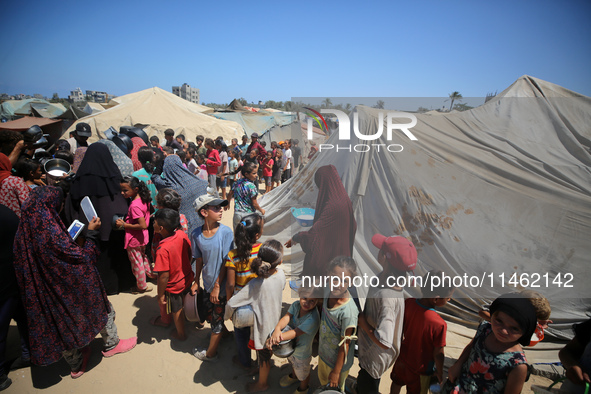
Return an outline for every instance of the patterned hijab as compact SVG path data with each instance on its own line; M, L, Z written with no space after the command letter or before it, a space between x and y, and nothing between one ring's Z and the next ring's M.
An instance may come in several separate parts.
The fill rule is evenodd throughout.
M95 142L101 144L106 145L110 152L113 160L119 169L123 177L128 176L132 176L134 171L134 167L131 159L120 149L119 149L115 143L106 139Z
M166 185L178 192L181 196L181 204L179 212L187 217L189 228L189 235L195 229L204 224L203 221L195 211L193 207L193 203L198 197L207 193L207 182L202 180L197 177L184 167L179 157L175 155L170 155L165 158L163 168L163 175Z
M14 248L15 260L14 267L26 310L30 333L31 357L34 364L45 365L58 361L62 356L62 351L87 346L106 324L109 304L95 263L99 252L95 242L87 241L84 247L80 247L69 235L58 213L62 205L63 197L61 189L49 186L33 189L28 200L23 205L21 220L15 239Z
M73 163L72 170L76 174L78 170L86 153L87 147L81 147L77 149L74 155L74 159Z
M141 147L147 146L143 139L139 137L132 137L131 140L133 144L133 147L131 151L131 160L132 160L134 172L142 169L143 167L141 163L138 158L138 152Z

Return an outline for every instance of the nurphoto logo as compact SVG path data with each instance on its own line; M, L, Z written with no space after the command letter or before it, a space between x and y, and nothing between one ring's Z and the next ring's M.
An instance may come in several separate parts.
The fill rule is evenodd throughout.
M395 111L380 111L378 117L378 126L377 131L373 134L368 134L362 133L359 129L359 116L356 110L353 114L353 133L359 140L366 141L375 141L382 137L384 133L384 119L386 119L386 139L391 142L394 130L400 130L412 141L418 140L409 129L417 125L417 117L411 113ZM320 113L312 108L305 107L310 117L307 121L307 137L310 141L313 137L313 122L314 120L320 129L326 132L330 132L326 121L322 114L334 114L338 120L338 132L339 140L346 141L351 139L351 123L349 117L345 112L334 109L321 109ZM367 152L373 147L379 151L382 146L389 152L402 152L403 146L399 144L360 144L345 146L335 146L332 144L320 144L319 151L334 149L338 150L345 150L359 152ZM394 119L402 119L400 118L410 119L410 123L394 123Z

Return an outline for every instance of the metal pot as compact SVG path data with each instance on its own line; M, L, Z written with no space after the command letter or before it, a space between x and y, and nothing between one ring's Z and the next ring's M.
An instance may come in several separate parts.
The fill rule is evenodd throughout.
M129 156L133 147L133 143L129 137L126 135L121 133L113 137L112 141L114 142L117 147L123 151L125 155Z
M205 312L203 306L203 295L202 291L200 291L194 295L189 292L185 295L184 300L184 311L186 319L191 322L197 322L197 323L205 321Z
M112 225L112 230L123 230L123 228L118 227L116 224L117 220L120 219L125 220L125 214L114 214L112 218L111 227Z
M148 135L140 128L137 127L123 126L121 127L120 128L120 133L125 134L129 137L131 138L135 137L139 137L145 142L147 146L150 146L149 139Z
M43 167L46 173L47 180L49 185L52 185L58 182L61 177L71 172L71 166L67 161L58 158L54 158L49 160L45 162Z
M281 358L286 358L292 355L295 351L296 343L296 339L295 339L281 341L279 344L272 346L272 350L274 355ZM281 332L286 332L293 329L289 326L286 326ZM273 334L271 333L269 337Z

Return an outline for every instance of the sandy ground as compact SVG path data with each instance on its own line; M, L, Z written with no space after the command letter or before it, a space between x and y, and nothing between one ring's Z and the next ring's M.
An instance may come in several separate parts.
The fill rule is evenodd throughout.
M70 377L69 368L63 360L47 367L33 367L10 372L9 376L14 383L4 392L11 393L45 392L50 393L128 393L198 392L224 393L228 392L245 393L244 386L255 379L233 365L231 360L236 351L233 337L224 338L219 349L220 360L212 363L199 361L190 353L195 346L207 346L210 332L208 324L201 330L195 328L194 323L186 322L188 338L185 342L170 339L171 328L152 327L148 320L159 313L155 290L147 295L135 295L124 293L109 297L117 313L116 322L120 338L138 336L138 345L131 352L104 359L101 353L102 341L99 336L91 343L92 353L86 373L76 381ZM279 378L291 371L286 359L273 357L274 364L269 379L269 393L293 393L295 386L283 389L279 387ZM458 335L449 330L446 351L446 365L451 365L471 338L469 335ZM12 322L8 340L7 359L16 358L19 354L17 325ZM552 382L548 379L532 376L523 392L530 392L531 384L548 385ZM283 293L284 312L295 299L287 284ZM387 372L381 380L380 392L388 394L391 381ZM313 358L311 387L319 386L317 376L317 358ZM231 226L232 210L224 213L222 223ZM359 370L357 360L349 373L355 378ZM227 321L226 326L232 331L232 323Z

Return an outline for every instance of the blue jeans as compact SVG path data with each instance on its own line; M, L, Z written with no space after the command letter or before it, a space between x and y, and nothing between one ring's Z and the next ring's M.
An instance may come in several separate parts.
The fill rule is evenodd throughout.
M12 295L0 305L0 375L7 374L10 366L5 365L6 361L5 357L6 345L6 341L11 320L13 317L17 324L21 341L21 360L30 360L30 355L28 341L28 328L26 314L20 298L18 295Z
M234 328L234 333L237 346L238 355L238 359L243 366L247 368L251 366L252 361L251 354L251 350L248 345L250 338L250 327L240 328Z

